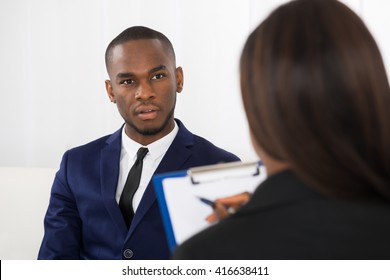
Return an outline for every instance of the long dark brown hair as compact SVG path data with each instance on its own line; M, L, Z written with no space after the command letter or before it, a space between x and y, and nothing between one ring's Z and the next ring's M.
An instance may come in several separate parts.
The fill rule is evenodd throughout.
M363 22L357 15L342 3L331 0L298 0L282 5L268 16L250 35L243 50L240 67L242 96L250 128L255 140L268 154L276 159L289 163L293 171L308 184L323 193L334 197L363 200L378 197L390 200L390 95L389 84L380 52L372 36Z

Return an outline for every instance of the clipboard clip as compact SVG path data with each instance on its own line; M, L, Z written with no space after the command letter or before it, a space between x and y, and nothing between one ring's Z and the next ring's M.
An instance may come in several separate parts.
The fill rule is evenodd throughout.
M187 173L191 180L192 184L196 185L197 184L233 178L245 177L250 176L258 176L260 173L260 167L262 164L260 160L255 162L249 162L245 163L241 162L233 162L202 166L198 167L190 168Z

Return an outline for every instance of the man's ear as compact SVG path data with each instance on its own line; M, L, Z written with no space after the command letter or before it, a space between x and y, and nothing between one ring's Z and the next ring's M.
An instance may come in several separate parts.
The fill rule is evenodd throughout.
M176 92L180 93L183 89L184 78L183 71L181 67L177 67L176 70Z
M115 97L113 91L112 85L110 80L105 80L105 85L107 94L111 102L116 103Z

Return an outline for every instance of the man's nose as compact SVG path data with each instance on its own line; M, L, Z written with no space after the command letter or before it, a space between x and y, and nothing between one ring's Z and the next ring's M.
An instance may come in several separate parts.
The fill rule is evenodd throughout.
M155 92L153 88L150 83L145 81L145 82L140 83L135 96L137 98L135 99L143 100L147 100L155 97Z

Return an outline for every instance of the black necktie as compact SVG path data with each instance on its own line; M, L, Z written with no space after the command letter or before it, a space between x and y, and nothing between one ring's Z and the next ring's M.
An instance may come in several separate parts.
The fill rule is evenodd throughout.
M134 215L134 212L132 207L132 203L133 197L139 185L141 177L143 163L143 159L148 152L148 148L141 148L137 151L137 158L134 164L129 172L124 188L120 198L119 205L128 228L131 222Z

